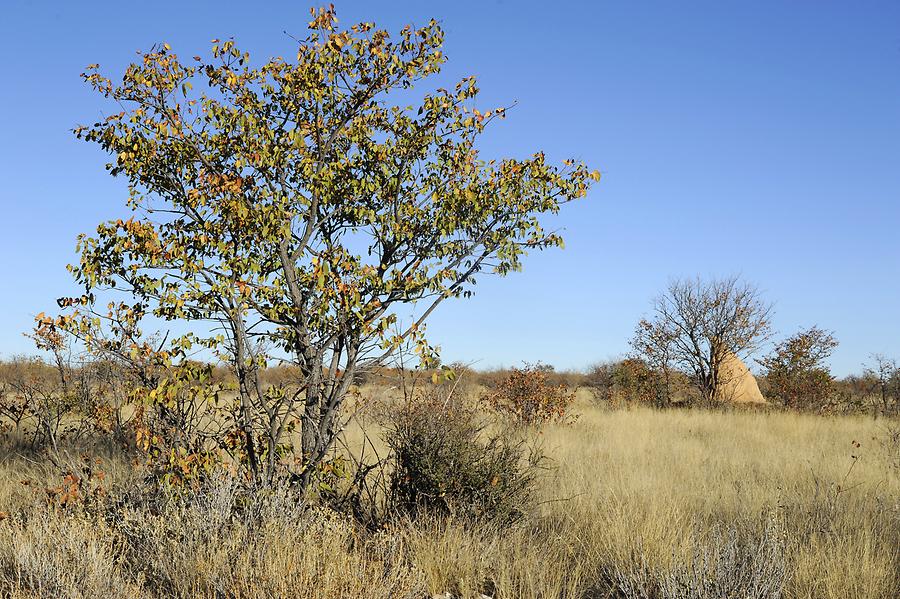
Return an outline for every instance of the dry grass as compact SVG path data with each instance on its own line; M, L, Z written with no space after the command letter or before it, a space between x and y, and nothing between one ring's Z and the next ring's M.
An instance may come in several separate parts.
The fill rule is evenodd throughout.
M889 423L861 417L822 417L787 413L626 410L606 412L581 399L575 425L545 427L540 437L555 466L540 478L539 504L523 523L507 529L474 528L455 521L397 522L378 534L364 533L344 518L318 511L302 511L286 497L270 499L253 520L234 519L230 506L235 500L227 487L188 507L123 511L113 521L101 514L62 515L38 507L32 491L17 482L24 478L50 480L50 470L8 455L0 465L0 509L13 514L0 523L0 596L189 597L420 597L446 592L465 597L646 597L895 598L900 587L900 469L886 436ZM110 466L117 479L127 479L128 465ZM359 445L359 430L349 430L348 446Z
M900 581L900 482L875 439L881 431L870 419L850 417L830 419L786 413L638 412L587 413L572 430L549 430L545 437L560 466L546 486L547 497L574 497L563 504L547 504L542 512L551 518L562 513L582 532L586 543L603 553L598 561L630 561L641 550L661 569L671 569L673 554L686 561L693 538L727 522L749 536L760 536L767 516L779 518L786 533L788 570L785 597L895 597Z

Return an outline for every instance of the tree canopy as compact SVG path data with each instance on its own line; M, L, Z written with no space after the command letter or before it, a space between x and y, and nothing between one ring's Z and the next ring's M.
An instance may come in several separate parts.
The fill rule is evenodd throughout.
M120 346L105 346L118 352L136 345L133 326L149 313L164 320L213 323L214 335L200 327L167 343L170 362L199 342L230 363L239 381L240 413L236 420L243 443L242 459L258 474L265 454L271 462L288 424L300 418L304 467L322 458L340 427L334 418L360 364L382 361L403 342L414 341L426 362L435 355L423 336L424 321L444 299L469 295L477 274L517 271L526 251L562 245L561 236L544 230L539 218L584 195L600 174L571 159L554 167L540 151L524 159L483 159L475 142L489 124L506 116L507 107L481 111L473 105L479 90L473 77L426 93L413 106L397 102L411 97L410 88L441 70L444 33L434 20L419 29L407 26L395 37L367 22L340 30L333 7L313 10L308 33L289 60L278 56L258 66L231 40L213 40L211 57L182 61L166 43L153 47L115 83L91 64L83 79L121 109L100 122L76 128L76 136L97 144L112 156L108 171L129 181L131 218L101 223L94 235L79 237L80 262L70 268L86 294L62 303L94 315L86 321L70 316L52 322L95 342L101 337L94 329L105 322L126 322ZM299 368L301 375L294 393L264 389L258 374L276 349ZM122 289L131 299L104 312L93 306L99 290ZM417 301L422 308L416 320L399 327L394 308Z

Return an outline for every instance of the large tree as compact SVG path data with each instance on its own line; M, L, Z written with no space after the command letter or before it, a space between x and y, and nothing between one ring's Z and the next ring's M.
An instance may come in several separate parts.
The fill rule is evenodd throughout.
M90 66L84 79L120 108L103 121L75 129L78 137L94 142L114 157L107 170L129 182L131 218L101 224L94 235L79 238L80 262L71 268L86 294L63 303L91 311L98 291L115 287L134 298L115 312L126 315L130 326L145 315L192 324L193 337L179 337L169 343L171 357L200 342L228 360L237 379L240 404L235 426L241 440L239 457L257 479L272 480L286 434L296 422L300 430L302 479L326 454L340 428L339 411L358 368L385 360L401 343L415 342L426 362L434 354L422 335L424 320L447 298L470 294L477 274L518 271L525 251L561 245L561 237L542 228L540 217L583 195L600 174L571 159L552 167L540 152L523 159L484 160L475 142L488 124L505 116L506 108L481 111L472 105L479 91L472 77L452 87L415 95L408 89L441 69L443 32L434 20L420 29L405 27L396 38L366 22L339 30L333 8L314 10L309 33L289 59L275 58L257 67L230 41L213 40L212 58L183 61L165 44L152 48L115 83ZM290 389L265 387L259 373L275 353L296 365L300 377ZM417 303L415 321L400 325L395 316L398 306ZM82 326L81 337L97 339Z
M638 325L632 345L639 355L658 368L676 368L690 377L704 402L722 401L730 388L728 361L733 357L744 358L771 335L771 305L763 300L757 288L734 277L706 280L700 278L673 280L666 291L653 300L653 314Z

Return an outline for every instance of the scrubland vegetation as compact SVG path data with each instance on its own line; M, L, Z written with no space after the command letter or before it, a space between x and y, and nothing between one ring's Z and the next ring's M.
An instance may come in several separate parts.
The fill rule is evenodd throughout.
M532 368L506 374L485 373L489 387L467 380L402 389L388 384L365 383L354 400L355 416L313 488L300 495L287 479L262 489L225 468L211 469L180 485L155 477L140 447L124 449L76 409L65 416L57 450L29 433L33 417L5 435L0 493L0 588L9 596L250 597L480 597L894 597L900 581L900 422L895 418L865 414L819 415L765 407L732 407L663 410L622 398L610 405L592 387L568 388L562 409L557 403L527 424L488 400L502 392L529 401L537 387L560 391L563 379L580 376Z

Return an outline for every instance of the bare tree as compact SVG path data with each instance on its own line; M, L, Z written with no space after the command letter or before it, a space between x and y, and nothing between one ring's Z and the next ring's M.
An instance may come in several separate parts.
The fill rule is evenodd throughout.
M726 363L730 356L745 357L759 347L771 334L771 304L763 301L758 288L733 277L705 281L700 278L673 280L665 292L653 300L653 316L640 322L631 346L650 363L659 367L663 363L667 372L670 366L690 376L704 402L722 400L729 386Z
M871 357L873 364L865 368L865 374L871 377L876 381L875 388L876 400L875 398L876 412L879 410L886 415L900 407L900 367L898 367L897 361L882 354L873 354ZM880 400L880 406L877 405Z

